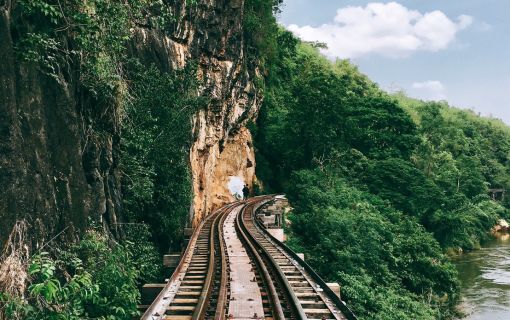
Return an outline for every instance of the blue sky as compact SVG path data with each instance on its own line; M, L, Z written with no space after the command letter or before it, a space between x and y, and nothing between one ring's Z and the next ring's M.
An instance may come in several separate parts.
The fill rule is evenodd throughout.
M502 119L510 125L510 18L510 0L409 0L387 1L333 0L286 0L278 20L290 30L305 40L316 40L328 43L328 50L324 52L330 58L348 58L385 90L403 89L408 95L423 99L444 99L454 106L472 109L484 115Z

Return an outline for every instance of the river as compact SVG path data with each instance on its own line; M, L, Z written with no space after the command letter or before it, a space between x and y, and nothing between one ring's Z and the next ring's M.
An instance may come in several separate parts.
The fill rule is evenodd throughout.
M461 283L461 290L463 297L463 310L469 315L464 319L471 320L510 320L510 235L503 235L483 245L482 249L461 256L453 260L459 272L459 276Z

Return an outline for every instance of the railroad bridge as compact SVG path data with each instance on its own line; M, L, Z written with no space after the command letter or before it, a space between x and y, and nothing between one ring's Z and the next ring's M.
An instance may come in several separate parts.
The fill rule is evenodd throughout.
M260 196L243 201L239 201L225 206L206 218L194 231L182 256L170 256L166 259L178 261L175 271L165 284L146 285L143 289L153 295L146 305L140 306L144 320L167 319L175 320L208 319L343 319L353 320L357 318L341 299L338 291L323 281L303 259L301 255L295 253L282 243L278 233L271 232L264 220L263 216L267 216L267 204L273 203L278 196ZM264 213L257 214L262 206L266 207ZM278 223L281 219L277 215L274 222Z

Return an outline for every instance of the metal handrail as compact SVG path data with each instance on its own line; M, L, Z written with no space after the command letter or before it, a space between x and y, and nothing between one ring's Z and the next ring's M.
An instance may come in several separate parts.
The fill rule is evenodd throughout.
M268 237L279 246L303 267L324 291L328 297L340 310L346 316L348 320L357 320L357 317L355 315L340 297L335 293L332 290L326 283L315 271L309 264L302 259L292 250L286 245L277 239L267 231L265 227L256 217L255 213L254 213L253 219L255 222L264 233Z

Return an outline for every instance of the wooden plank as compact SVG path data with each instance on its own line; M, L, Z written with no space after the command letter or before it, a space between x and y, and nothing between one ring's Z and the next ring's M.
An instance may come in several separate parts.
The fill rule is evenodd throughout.
M194 303L196 304L198 301L198 299L185 299L177 298L173 300L173 303L177 304Z
M191 320L192 318L192 316L190 315L168 315L163 319L168 320Z
M261 293L258 284L255 280L255 274L252 268L251 261L240 240L237 235L235 228L235 218L239 211L240 206L231 212L224 222L224 227L225 241L229 256L230 274L230 299L228 311L229 319L255 319L264 317L264 311Z
M163 256L163 265L166 267L171 268L176 268L180 261L181 255L180 253L173 253L171 254L167 254Z
M332 313L329 309L323 308L325 309L303 309L306 314L315 314L313 315L322 314L332 314Z
M168 320L191 320L192 318L192 316L190 315L168 315L163 319Z

